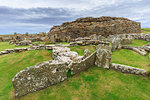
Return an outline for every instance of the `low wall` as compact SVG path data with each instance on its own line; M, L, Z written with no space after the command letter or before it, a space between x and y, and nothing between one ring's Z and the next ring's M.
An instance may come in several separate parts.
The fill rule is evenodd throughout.
M150 34L148 33L137 33L139 34L133 33L129 33L131 34L122 34L112 35L108 36L108 40L111 40L116 37L121 38L131 38L141 40L150 41Z
M117 70L124 73L136 74L137 75L146 75L146 70L142 69L129 66L118 64L112 63L110 67L112 69Z
M9 54L12 53L16 53L24 51L37 50L52 50L54 46L55 48L55 45L54 45L41 45L37 46L31 46L28 48L21 48L9 49L5 49L5 51L1 51L0 54L1 55ZM59 45L59 47L65 47L69 45L67 45Z
M9 54L12 53L16 53L24 51L27 51L29 49L27 48L16 48L14 49L5 49L5 51L1 51L0 54L1 55Z
M63 62L51 61L47 61L45 62L40 64L34 65L36 66L29 67L23 70L16 74L16 76L12 79L14 90L15 88L15 94L17 97L25 95L31 92L37 91L39 90L55 84L60 83L60 82L65 80L66 78L67 80L67 72L66 67L67 69L67 64Z
M85 52L84 56L79 56L76 52L70 51L70 48L64 47L56 47L50 46L49 49L53 49L53 56L54 60L48 61L45 62L25 69L16 74L14 78L12 79L13 85L15 91L15 95L18 97L25 95L31 92L37 91L52 85L57 84L66 79L67 79L67 74L68 70L72 72L70 73L73 75L79 73L88 69L96 65L99 67L105 68L108 69L112 69L120 71L124 73L127 73L139 75L146 75L146 70L129 66L118 64L112 63L111 65L110 62L111 62L112 48L111 46L104 45L100 44L102 45L98 45L95 52L91 54L88 50L85 50ZM46 49L45 45L44 47L40 47L40 49ZM32 48L33 51L36 48Z
M140 54L141 55L145 56L147 53L148 52L150 52L150 46L137 47L135 46L128 46L124 45L123 44L122 49L127 49L132 50Z
M96 45L100 44L109 45L111 43L107 42L106 42L98 40L79 40L81 41L70 42L70 46L74 46L79 45L79 46L92 45Z
M79 62L72 62L68 67L71 71L72 76L73 75L79 73L88 69L91 67L93 67L95 64L96 56L96 52L93 53L89 56Z

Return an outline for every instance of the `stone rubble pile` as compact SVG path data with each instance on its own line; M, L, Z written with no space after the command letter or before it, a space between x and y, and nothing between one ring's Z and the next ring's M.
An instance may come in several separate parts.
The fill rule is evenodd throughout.
M83 57L84 56L79 56L77 52L71 51L70 48L64 47L53 47L53 51L52 56L54 60L57 60L61 62L65 62L69 64L73 61L78 61L82 59Z
M145 77L146 73L146 70L142 69L129 66L118 64L112 63L110 67L112 69L120 71L124 73L136 74L137 75L144 75Z
M32 41L28 40L23 40L25 41L17 42L16 41L15 46L27 46L32 44Z

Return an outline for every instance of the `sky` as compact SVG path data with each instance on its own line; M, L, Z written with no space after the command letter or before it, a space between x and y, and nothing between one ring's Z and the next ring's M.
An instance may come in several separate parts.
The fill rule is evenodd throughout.
M150 27L150 0L0 0L0 34L12 34L15 32L23 34L23 33L27 32L32 33L47 32L51 29L50 28L56 25L60 25L64 22L67 22L75 20L78 18L83 17L99 17L104 16L121 17L125 17L138 22L141 22L142 28L146 28Z

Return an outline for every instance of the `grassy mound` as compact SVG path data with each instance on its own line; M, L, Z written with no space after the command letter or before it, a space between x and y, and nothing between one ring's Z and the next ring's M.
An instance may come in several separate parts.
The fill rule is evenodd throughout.
M40 50L36 50L38 51L28 51L19 53L15 53L6 55L0 56L0 100L7 100L9 99L13 89L12 83L12 79L16 74L18 72L27 67L28 67L32 66L40 62L42 62L52 59L51 57L52 51Z

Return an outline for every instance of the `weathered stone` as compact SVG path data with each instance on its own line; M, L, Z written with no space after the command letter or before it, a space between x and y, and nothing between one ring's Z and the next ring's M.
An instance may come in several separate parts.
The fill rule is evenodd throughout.
M72 76L73 75L81 72L82 71L84 71L91 67L94 67L95 63L96 56L96 52L93 53L89 56L82 60L78 62L73 62L68 65L68 67L71 71Z
M16 74L16 76L12 79L14 90L15 88L15 95L18 97L25 95L31 92L37 91L47 87L58 83L65 80L66 79L67 79L66 73L67 71L67 64L63 62L53 61L48 61L40 64L34 65L36 66L29 67L23 70Z
M25 41L17 42L16 41L15 46L26 46L31 44L33 43L29 40L23 40Z
M110 65L112 52L111 51L112 48L110 46L98 45L97 48L96 54L96 58L95 65L99 66L97 67L107 68L108 69Z
M123 45L128 44L132 44L132 40L134 39L130 38L122 38L121 43Z
M71 41L79 37L88 37L94 34L102 35L102 36L106 37L113 34L121 34L136 33L140 33L141 31L141 27L140 23L129 20L130 19L115 17L108 17L102 16L104 17L94 18L90 17L84 18L80 18L76 20L77 21L63 23L62 25L58 26L56 26L52 27L48 34L48 35L50 38L52 37L51 41L52 43L54 39L54 42L61 42ZM92 38L97 40L98 37L93 36L95 37ZM67 37L69 37L70 40L69 41Z
M70 46L78 46L91 45L95 45L102 44L109 45L111 43L107 42L106 42L98 40L84 40L80 41L70 42Z
M114 38L112 41L112 51L114 51L118 49L121 49L122 45L121 44L121 38Z
M70 51L70 48L64 47L53 47L53 51L52 56L54 60L57 60L63 62L67 62L65 63L69 64L74 60L80 59L77 57L79 57L78 53L73 51Z
M91 56L91 52L87 49L84 50L84 55L83 59L89 56L90 54Z
M124 73L136 74L137 75L146 75L146 70L142 69L129 66L118 64L112 63L110 67L112 69L117 70Z
M147 53L144 49L136 48L132 48L132 50L140 54L141 55L145 56Z

